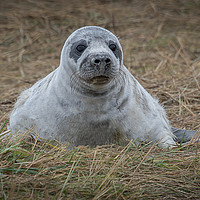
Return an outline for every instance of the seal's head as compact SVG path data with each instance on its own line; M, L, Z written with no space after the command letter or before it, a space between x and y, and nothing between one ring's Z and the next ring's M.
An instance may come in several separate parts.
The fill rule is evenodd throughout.
M120 44L116 36L109 31L103 28L94 26L87 26L77 30L70 35L65 44L62 51L61 58L61 65L71 69L72 75L76 75L82 83L85 84L95 86L102 86L110 83L119 74L121 66L123 62L123 58L122 49Z

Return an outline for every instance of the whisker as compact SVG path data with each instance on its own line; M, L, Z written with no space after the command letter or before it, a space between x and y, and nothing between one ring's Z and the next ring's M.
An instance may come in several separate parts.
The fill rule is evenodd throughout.
M74 92L78 86L79 84L79 79L78 78L79 72L76 72L73 74L72 75L70 78L70 82L71 92Z
M124 85L125 83L125 79L126 75L125 72L124 72L120 69L117 75L114 76L114 80L116 85L121 84L119 85Z

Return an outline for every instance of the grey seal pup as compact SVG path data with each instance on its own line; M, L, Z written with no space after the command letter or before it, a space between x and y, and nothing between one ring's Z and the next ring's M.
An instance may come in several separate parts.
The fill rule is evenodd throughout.
M81 145L87 145L92 146L115 143L121 144L131 139L141 141L148 141L159 142L159 145L164 148L171 147L176 145L174 133L173 134L164 109L140 84L133 76L123 64L123 55L122 48L116 36L109 31L103 28L95 26L87 26L74 31L66 41L62 49L59 67L44 78L35 83L32 87L22 92L18 99L10 116L10 128L13 133L30 129L32 130L31 134L37 134L40 138L49 139L55 139L65 143L69 143L74 146ZM179 141L185 133L185 130L178 130ZM189 132L190 139L194 134L194 132Z

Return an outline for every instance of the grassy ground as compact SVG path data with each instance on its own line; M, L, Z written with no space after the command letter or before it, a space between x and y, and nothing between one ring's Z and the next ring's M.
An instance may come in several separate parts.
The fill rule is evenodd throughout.
M189 0L176 1L172 0L162 1L135 0L129 1L108 1L104 0L92 1L83 1L79 0L69 1L55 0L17 1L0 1L0 39L0 132L4 131L8 120L8 116L19 93L56 68L59 64L60 51L65 40L75 29L87 25L98 25L106 28L119 36L124 52L124 62L127 67L144 87L153 95L158 97L166 110L172 125L178 127L199 130L200 125L200 42L199 38L200 22L200 0ZM200 157L199 144L192 142L185 147L180 146L171 150L162 150L154 146L142 145L137 147L130 142L126 147L116 146L100 146L92 149L88 147L79 147L71 151L67 150L68 146L50 142L26 141L19 140L11 143L8 139L0 139L0 199L148 199L200 199Z

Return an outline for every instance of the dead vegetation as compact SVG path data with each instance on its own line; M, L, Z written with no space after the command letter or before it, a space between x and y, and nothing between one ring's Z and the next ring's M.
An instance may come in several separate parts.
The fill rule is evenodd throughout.
M135 0L129 1L108 1L104 0L92 1L84 1L76 0L72 1L63 0L53 1L11 0L0 2L0 35L1 39L0 52L0 132L5 131L6 121L18 94L54 69L59 65L60 51L65 40L75 29L87 25L97 25L107 28L119 36L124 52L124 62L127 67L144 87L153 95L157 96L165 107L172 125L178 127L199 130L200 125L200 42L199 38L200 22L200 0L164 1ZM0 199L139 199L200 199L200 159L199 144L192 142L185 147L181 146L171 150L162 150L154 146L142 145L137 147L131 142L125 147L115 146L103 146L92 149L86 147L82 147L69 151L66 146L54 143L33 141L29 142L20 141L12 143L7 139L0 139Z

